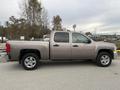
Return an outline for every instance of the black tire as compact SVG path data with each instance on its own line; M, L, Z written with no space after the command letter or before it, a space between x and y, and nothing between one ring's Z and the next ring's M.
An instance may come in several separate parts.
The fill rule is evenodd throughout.
M97 57L96 62L97 65L103 67L107 67L111 65L112 61L112 57L109 53L105 52L100 52ZM105 58L109 58L107 59L105 61ZM104 59L103 60L103 58L104 58Z
M34 70L34 69L37 69L38 66L39 65L39 60L40 60L39 57L35 53L28 53L23 56L22 60L21 60L21 63L23 67L25 70ZM31 67L30 67L30 63L34 65L31 65ZM28 66L28 63L29 63L29 66ZM27 62L28 60L29 62ZM32 59L31 58L32 57ZM31 60L33 60L31 61ZM33 62L33 61L35 61Z

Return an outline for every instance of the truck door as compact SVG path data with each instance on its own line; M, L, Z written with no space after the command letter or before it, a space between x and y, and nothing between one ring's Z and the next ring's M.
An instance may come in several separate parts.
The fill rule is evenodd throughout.
M70 33L68 32L55 32L54 35L53 39L55 40L52 40L51 45L51 59L64 59L62 60L67 59L71 59L71 50L70 37Z
M91 43L93 42L85 36L79 33L74 33L76 32L72 33L72 59L90 59L94 58L95 54L95 45Z

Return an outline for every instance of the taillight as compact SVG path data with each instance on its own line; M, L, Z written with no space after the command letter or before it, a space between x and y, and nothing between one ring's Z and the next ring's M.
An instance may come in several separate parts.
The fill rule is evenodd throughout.
M10 45L9 43L8 43L6 43L6 52L9 53L10 53L10 48L11 50Z

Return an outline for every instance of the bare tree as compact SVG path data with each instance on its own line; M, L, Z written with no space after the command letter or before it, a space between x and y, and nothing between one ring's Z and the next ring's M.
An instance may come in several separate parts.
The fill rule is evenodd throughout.
M40 2L37 0L25 0L24 2L23 0L23 5L22 10L23 14L22 15L25 19L26 17L27 22L31 25L42 25L41 14L42 11L41 2Z
M43 26L47 28L49 26L49 22L48 13L47 11L43 6L41 18L42 20Z
M27 23L28 23L29 27L28 28L30 32L27 33L29 33L29 37L36 37L37 36L38 37L43 35L41 34L45 31L42 30L47 30L48 26L48 18L46 9L43 7L42 8L41 2L40 2L37 0L23 0L23 2L21 6L22 13L22 17L25 18Z
M53 22L53 30L61 31L62 29L62 25L61 24L62 20L60 16L58 15L56 16L54 16L53 19L52 24Z

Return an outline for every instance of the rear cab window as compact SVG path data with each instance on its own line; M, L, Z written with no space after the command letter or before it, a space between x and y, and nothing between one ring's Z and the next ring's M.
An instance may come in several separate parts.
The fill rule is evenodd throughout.
M54 41L60 43L69 43L69 33L67 32L56 32L54 35Z

